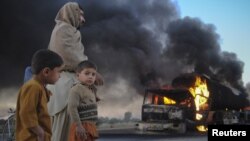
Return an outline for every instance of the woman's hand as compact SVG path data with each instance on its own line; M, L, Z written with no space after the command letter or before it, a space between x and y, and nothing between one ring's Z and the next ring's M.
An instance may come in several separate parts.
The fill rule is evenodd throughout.
M96 75L96 79L94 83L94 84L98 86L102 86L104 84L104 80L100 73L97 72Z

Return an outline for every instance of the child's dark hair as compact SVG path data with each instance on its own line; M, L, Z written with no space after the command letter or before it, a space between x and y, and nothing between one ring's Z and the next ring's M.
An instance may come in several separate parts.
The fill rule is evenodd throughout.
M52 51L46 49L42 49L37 51L36 51L32 58L31 66L32 68L32 72L33 74L37 74L40 73L41 70L47 67L51 69L54 69L56 67L60 67L63 63L63 61L61 57L56 53Z
M97 66L92 62L88 60L87 60L80 62L77 67L76 70L77 73L79 73L84 69L88 68L92 68L96 70L97 70Z

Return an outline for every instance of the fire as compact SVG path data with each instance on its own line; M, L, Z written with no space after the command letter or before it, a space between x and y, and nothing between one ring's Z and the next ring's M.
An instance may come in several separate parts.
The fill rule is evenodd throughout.
M169 98L165 97L155 96L154 99L154 104L159 104L160 102L160 100L161 102L163 98L163 103L168 105L171 104L176 104L176 101L173 100Z
M164 104L176 104L176 101L173 100L169 98L165 97L163 98Z
M164 96L163 99L164 104L176 104L176 101L170 98ZM168 85L165 85L161 88L169 90L170 89L172 89L172 86Z
M200 125L196 127L198 130L198 131L205 132L208 130L207 127L204 126L204 125Z
M194 101L196 110L196 114L195 116L196 120L200 121L204 118L202 114L200 114L200 111L203 110L208 110L208 104L209 92L207 86L206 80L204 78L204 81L201 77L197 76L196 75L196 80L194 86L190 87L189 90L193 97L194 97ZM206 131L206 128L201 125L202 126L197 126L197 129L200 131Z

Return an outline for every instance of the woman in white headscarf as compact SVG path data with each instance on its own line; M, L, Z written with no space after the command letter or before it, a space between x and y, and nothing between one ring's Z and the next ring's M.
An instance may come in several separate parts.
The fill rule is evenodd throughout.
M79 30L80 27L85 21L83 14L83 11L77 2L67 2L59 11L55 19L56 23L52 33L49 45L49 49L59 54L63 59L64 63L64 67L60 78L55 85L47 86L53 94L50 99L48 106L49 113L52 117L52 141L64 141L68 140L68 136L70 125L70 121L69 116L67 112L67 105L69 90L77 80L76 79L74 71L79 62L83 61L88 59L84 52L84 47L81 41L81 34ZM100 75L96 81L97 83L102 84L103 82Z

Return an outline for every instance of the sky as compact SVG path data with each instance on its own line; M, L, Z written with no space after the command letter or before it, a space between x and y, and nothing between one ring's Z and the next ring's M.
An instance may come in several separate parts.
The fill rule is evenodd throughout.
M250 82L250 59L249 61L250 43L249 35L250 31L250 0L174 0L179 7L180 14L182 18L186 16L192 17L196 17L200 19L205 23L215 25L217 32L220 36L220 44L223 51L233 52L237 54L238 58L243 61L245 65L244 64L243 80L245 84Z

